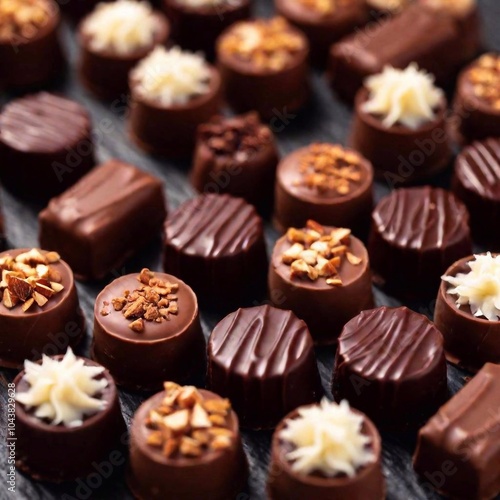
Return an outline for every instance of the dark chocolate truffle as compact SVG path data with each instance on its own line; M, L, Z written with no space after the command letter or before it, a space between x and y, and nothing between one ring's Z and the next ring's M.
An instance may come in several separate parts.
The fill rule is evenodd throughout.
M90 360L76 357L69 348L64 356L45 357L37 365L26 361L25 368L14 380L16 387L16 467L36 480L55 482L70 481L86 475L93 471L95 464L105 460L113 450L119 450L124 441L126 429L121 413L117 390L112 377L104 368Z
M165 271L180 277L193 287L202 304L227 311L261 297L264 291L267 262L262 220L253 207L240 198L234 198L228 195L219 195L207 194L186 202L167 218L165 225L165 238L164 267Z
M229 401L211 392L191 386L182 387L172 382L165 382L164 390L144 402L135 414L131 427L130 450L130 470L128 482L135 498L143 500L162 500L168 498L179 500L191 500L196 499L217 500L237 498L244 491L248 473L248 466L243 450L239 429L238 419Z
M180 280L172 276L143 269L140 274L131 274L116 279L99 294L96 300L94 312L94 331L92 354L95 359L108 368L118 384L130 389L157 390L165 379L170 379L182 383L199 381L205 370L205 342L200 323L197 299L190 287Z
M276 307L292 310L297 316L305 321L316 344L334 344L345 323L365 309L374 307L368 253L362 242L356 238L352 237L348 229L323 226L309 220L306 228L300 229L291 228L275 245L270 266L268 282L271 299Z
M14 100L5 106L0 115L0 177L4 186L18 196L29 201L44 202L68 188L94 167L94 148L91 135L91 123L89 113L79 104L71 100L48 93L42 92Z
M375 284L384 288L388 292L404 298L425 298L433 296L438 289L441 276L454 261L472 252L469 224L469 215L465 206L452 194L442 189L425 186L417 188L398 189L380 201L372 215L372 226L368 247Z
M301 405L318 401L322 392L312 341L307 326L290 311L285 311L265 305L246 309L240 309L224 318L214 329L210 337L208 347L208 363L207 386L212 390L230 399L241 421L241 427L253 429L269 429L275 427L284 415Z
M76 346L85 334L85 320L79 305L78 297L71 270L65 262L60 259L58 253L42 251L37 249L17 249L0 253L0 267L3 277L0 287L2 298L0 309L0 366L10 368L19 368L25 360L37 360L44 354L57 354L65 351L68 346Z
M444 401L447 395L447 369L443 346L443 337L437 328L427 318L404 307L396 308L382 307L363 312L346 324L339 338L333 380L332 391L336 401L346 399L356 408L364 412L378 425L389 428L402 428L409 424L418 424L435 411Z
M225 31L219 38L217 44L217 61L223 82L227 102L237 112L257 111L263 119L267 119L298 111L306 101L309 92L308 73L308 63L309 45L304 35L280 17L268 20L262 19L236 23Z
M292 227L303 227L309 218L325 225L353 228L356 234L368 232L370 214L373 206L373 170L370 162L354 151L345 149L341 146L325 143L318 143L300 149L288 155L279 163L277 172L274 217L274 224L281 233Z

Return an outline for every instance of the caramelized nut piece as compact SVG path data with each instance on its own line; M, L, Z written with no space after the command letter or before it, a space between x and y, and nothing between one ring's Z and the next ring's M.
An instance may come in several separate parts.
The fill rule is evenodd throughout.
M189 424L189 410L180 410L176 412L163 418L163 425L168 428L177 433L185 430Z
M136 332L142 332L144 329L144 323L141 317L138 319L130 323L129 326L130 329Z

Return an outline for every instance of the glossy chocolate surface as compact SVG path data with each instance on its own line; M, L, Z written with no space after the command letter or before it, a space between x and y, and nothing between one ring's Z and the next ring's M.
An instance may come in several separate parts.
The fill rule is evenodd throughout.
M51 200L48 206L39 216L41 245L55 249L67 260L78 278L85 279L100 279L123 264L129 257L159 234L166 212L162 181L120 160L112 159L97 168L60 196Z
M363 312L345 325L339 340L332 389L336 402L346 398L352 406L365 413L379 425L388 428L402 428L409 424L416 424L434 412L445 399L447 395L447 371L443 345L443 337L437 328L427 318L404 307L396 308L381 307Z
M311 337L305 323L297 318L291 311L283 311L266 305L244 309L239 309L222 320L214 329L209 340L208 349L208 365L207 386L212 390L230 399L234 409L238 413L242 427L253 429L269 429L275 427L284 415L301 405L318 401L322 393Z

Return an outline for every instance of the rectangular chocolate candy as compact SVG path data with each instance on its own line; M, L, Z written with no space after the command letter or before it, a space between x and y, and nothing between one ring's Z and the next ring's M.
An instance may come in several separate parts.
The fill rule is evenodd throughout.
M52 199L46 209L41 212L39 217L40 227L39 239L41 247L57 251L68 264L79 279L101 279L110 271L122 265L124 261L153 238L160 234L166 213L162 182L158 179L129 164L113 159L96 168L60 196Z
M470 500L493 498L500 490L500 365L486 364L478 374L459 392L439 410L419 432L417 447L414 458L414 468L421 475L423 483L431 489L436 489L452 497Z

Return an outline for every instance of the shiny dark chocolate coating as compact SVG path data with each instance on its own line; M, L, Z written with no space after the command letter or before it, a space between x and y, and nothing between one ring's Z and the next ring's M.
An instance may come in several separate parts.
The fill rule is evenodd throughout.
M406 298L424 298L434 296L439 286L441 276L451 264L460 258L472 252L469 224L469 215L465 205L450 193L441 189L425 186L417 188L398 189L380 201L372 215L372 227L368 247L375 283L395 295Z
M222 320L214 329L208 342L208 365L207 386L212 390L230 399L234 409L238 413L242 427L253 429L269 429L275 427L284 415L301 405L318 401L323 392L321 386L311 338L307 326L290 311L284 311L266 305L244 309L239 309Z
M55 482L69 481L86 475L95 470L94 465L108 458L111 451L118 451L126 441L125 436L126 429L121 412L116 386L110 374L106 371L98 377L105 377L109 385L102 390L100 398L108 403L104 409L84 419L82 425L77 427L68 427L64 425L53 425L34 416L33 412L17 401L16 406L16 467L36 480ZM30 385L24 378L25 373L23 370L14 380L17 395L28 390ZM91 360L85 359L86 366L100 366Z
M161 232L161 227L166 214L162 182L153 176L119 160L112 159L97 168L60 196L51 200L47 208L41 212L39 217L40 227L39 239L42 245L58 251L69 263L79 279L102 279L113 269L117 269L133 254Z
M414 460L415 471L421 475L423 480L438 487L441 493L452 498L466 500L485 500L494 498L500 491L500 418L499 414L500 400L500 366L492 364L486 364L479 373L432 417L426 425L420 430Z
M168 458L163 455L161 449L149 445L146 441L150 432L146 427L145 422L151 410L158 407L165 396L165 392L160 392L143 403L135 413L130 432L130 471L127 483L137 500L162 500L166 499L185 500L203 499L208 500L233 500L243 493L248 473L248 466L242 446L237 415L231 410L229 428L236 434L232 447L207 453L198 458ZM200 389L200 393L208 400L221 398L216 394Z
M50 265L61 274L61 285L65 286L62 291L53 295L42 309L34 303L27 312L23 312L20 303L10 310L0 303L0 367L20 369L25 359L33 361L40 359L43 354L52 355L65 352L68 346L75 347L85 335L85 319L79 305L79 301L71 269L63 260ZM14 257L30 249L15 249L1 253L0 258L9 255Z
M164 271L179 277L192 286L202 304L226 311L262 297L265 288L265 277L267 266L267 259L263 233L263 223L254 208L242 199L226 195L207 194L186 202L167 218L165 225Z
M378 425L388 428L399 428L418 423L434 412L444 401L447 395L447 369L443 346L443 337L437 328L427 318L404 307L396 308L381 307L376 309L365 311L346 324L339 339L332 389L335 400L347 399L352 406L365 413Z
M176 277L157 272L154 276L166 282L179 283L178 298L179 313L160 323L144 321L144 331L134 332L129 326L131 320L124 317L122 311L115 311L111 304L112 299L122 297L126 290L132 291L140 286L137 274L131 274L118 278L106 287L97 297L94 310L94 326L92 350L92 357L108 369L118 384L129 389L156 390L160 388L165 380L171 380L180 384L199 382L205 371L205 342L200 324L197 300L191 288ZM103 309L109 311L108 315L100 314Z
M68 188L91 170L95 163L94 156L94 148L91 136L91 123L89 114L79 103L53 94L42 92L14 100L5 106L0 115L0 177L4 186L18 196L29 201L44 202Z

